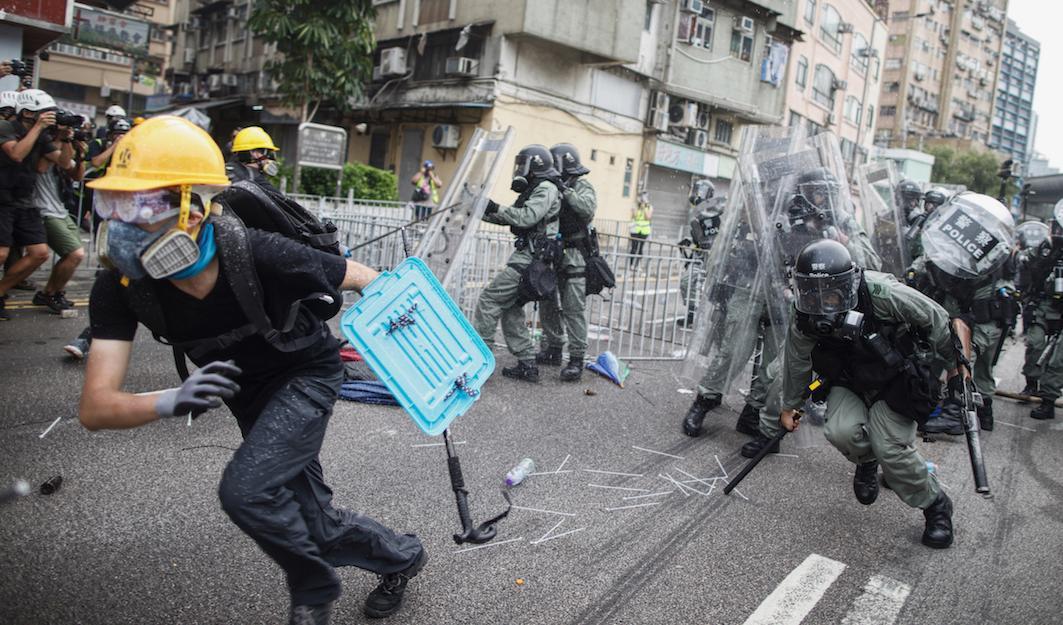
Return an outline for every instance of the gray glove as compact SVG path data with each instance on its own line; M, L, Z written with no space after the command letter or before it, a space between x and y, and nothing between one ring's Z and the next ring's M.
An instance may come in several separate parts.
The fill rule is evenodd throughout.
M232 361L214 361L193 372L179 388L167 390L160 395L155 405L156 414L164 418L186 415L190 413L194 417L212 408L221 407L223 399L231 399L241 388L232 378L243 373Z

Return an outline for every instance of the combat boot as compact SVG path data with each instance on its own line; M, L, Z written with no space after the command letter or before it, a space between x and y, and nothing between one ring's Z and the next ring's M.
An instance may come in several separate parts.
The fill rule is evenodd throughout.
M1055 418L1054 409L1054 398L1046 397L1042 395L1040 405L1032 410L1030 414L1031 418L1039 420L1049 420Z
M987 396L983 396L983 405L977 409L977 413L981 430L986 431L993 431L994 425L994 421L992 407L992 399Z
M1035 397L1038 395L1039 385L1039 379L1035 377L1025 376L1025 386L1019 394L1029 397Z
M505 377L532 382L539 382L539 370L532 360L519 360L515 366L511 367L504 367L501 374Z
M930 434L939 433L943 433L956 436L964 434L965 430L961 414L963 410L963 406L953 399L949 398L944 401L940 414L927 420L919 429L920 432Z
M924 509L925 529L922 538L922 544L931 548L940 549L948 548L953 543L953 529L952 520L953 506L951 501L945 492L941 491L933 503Z
M865 463L861 463L856 466L855 474L853 480L853 489L857 500L864 505L870 505L876 500L879 493L878 470L878 463L875 461Z
M705 396L699 394L694 401L684 418L683 423L683 430L686 435L692 437L697 437L701 435L702 431L702 424L708 411L718 407L721 403L721 399L719 395Z
M736 431L755 437L759 435L759 410L751 405L747 403L740 414L735 426Z
M577 358L571 358L566 366L561 369L559 377L561 381L570 382L580 381L583 370L583 360L582 356Z
M740 453L743 457L752 458L756 456L763 449L770 444L772 446L767 453L779 453L780 450L779 441L773 441L773 439L763 435L758 431L755 438L751 441L747 443L741 448Z
M555 348L547 347L538 352L535 357L535 364L540 365L560 366L562 362L562 352L561 348Z

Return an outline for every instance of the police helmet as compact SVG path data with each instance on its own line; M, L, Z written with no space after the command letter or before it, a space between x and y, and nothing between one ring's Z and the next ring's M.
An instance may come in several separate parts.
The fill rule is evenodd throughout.
M522 177L526 179L534 177L546 178L560 175L554 165L553 155L546 147L540 144L531 144L521 149L515 157L514 177Z
M806 245L797 256L793 272L793 284L796 295L795 305L798 312L814 316L835 315L844 313L855 308L857 304L860 279L860 268L853 262L851 254L843 244L830 239L820 239Z
M830 170L825 167L815 167L801 174L797 181L797 193L813 204L818 205L815 201L815 195L822 194L832 205L840 186L837 179Z
M711 181L706 179L702 179L695 182L691 189L691 194L689 200L692 205L696 205L702 202L709 200L715 196L715 187Z
M942 188L936 187L927 191L923 196L924 205L928 212L942 205L948 200L949 194Z
M580 176L585 175L591 171L582 164L578 151L574 146L568 143L559 143L550 148L555 169L566 175L573 176Z

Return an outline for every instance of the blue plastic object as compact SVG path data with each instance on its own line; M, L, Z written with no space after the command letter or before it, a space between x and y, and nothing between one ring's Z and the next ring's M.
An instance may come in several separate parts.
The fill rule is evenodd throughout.
M341 331L394 396L397 402L426 434L435 436L443 432L453 420L468 410L477 399L480 389L493 372L495 363L492 353L424 262L411 256L390 272L384 272L365 289L360 300L342 315L340 325Z

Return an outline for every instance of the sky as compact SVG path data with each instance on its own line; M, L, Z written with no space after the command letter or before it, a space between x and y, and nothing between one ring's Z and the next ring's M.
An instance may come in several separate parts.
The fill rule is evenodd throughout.
M1008 14L1017 24L1021 31L1039 41L1041 45L1041 52L1034 101L1034 109L1039 118L1035 147L1036 151L1046 155L1053 166L1063 168L1063 115L1060 111L1060 104L1063 100L1063 81L1057 73L1063 69L1063 39L1060 35L1059 26L1063 21L1063 3L1058 0L1010 0Z

